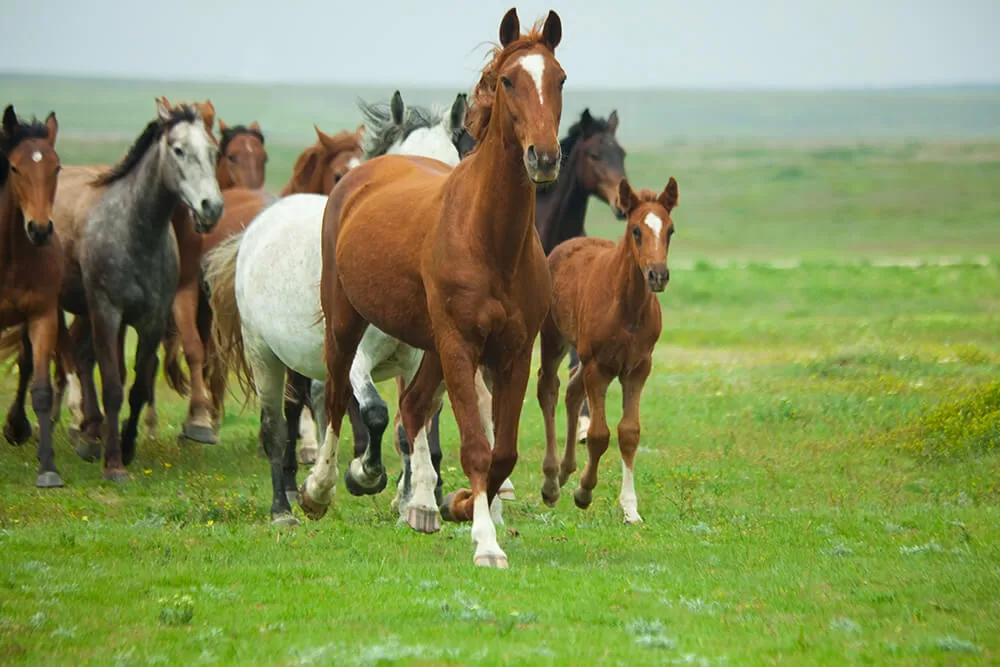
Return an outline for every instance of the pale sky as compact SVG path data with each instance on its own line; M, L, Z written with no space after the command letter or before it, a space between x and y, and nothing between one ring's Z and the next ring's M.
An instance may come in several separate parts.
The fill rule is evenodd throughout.
M3 0L0 72L50 73L151 79L395 85L470 86L484 54L483 41L496 40L500 18L515 0L340 0L279 2L198 0ZM556 54L568 75L567 85L579 88L827 88L1000 83L1000 0L779 0L695 2L668 0L552 0L517 4L522 27L554 8L563 20L563 41Z

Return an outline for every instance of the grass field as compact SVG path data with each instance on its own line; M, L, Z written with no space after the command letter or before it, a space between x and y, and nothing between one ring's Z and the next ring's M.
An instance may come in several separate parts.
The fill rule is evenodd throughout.
M506 528L499 538L512 566L505 572L474 569L468 526L446 525L437 536L418 535L395 523L387 494L358 500L339 490L328 518L283 532L268 526L270 489L267 463L257 455L255 410L240 414L231 400L220 446L200 447L176 441L185 404L160 382L161 433L141 440L129 484L100 483L100 468L79 461L57 428L57 463L68 486L56 491L36 491L33 445L4 449L0 477L0 662L14 664L762 664L994 664L1000 657L1000 237L1000 133L958 137L933 126L925 135L872 137L864 130L781 139L759 130L755 138L660 135L628 146L627 170L637 184L653 187L676 175L682 193L671 257L673 280L663 296L664 328L642 404L643 434L635 475L642 526L622 526L617 500L621 474L613 438L591 509L581 512L572 505L573 477L554 511L540 503L542 425L532 380L522 415L521 458L512 478L519 498L505 506ZM114 161L144 119L76 132L66 114L59 146L65 163ZM447 410L442 422L445 488L462 486L454 422ZM270 142L270 188L281 183L304 137ZM621 227L596 203L587 222L590 234L617 236ZM608 394L612 425L620 416L620 390ZM0 398L10 400L15 377L0 377Z

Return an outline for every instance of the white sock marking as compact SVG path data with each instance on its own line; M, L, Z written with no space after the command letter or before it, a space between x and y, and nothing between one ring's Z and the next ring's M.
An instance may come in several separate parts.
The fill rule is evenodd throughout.
M485 492L480 492L474 500L473 524L471 531L471 537L476 544L475 559L484 556L500 556L506 558L497 541L496 531L492 519Z
M328 425L322 446L316 461L310 474L306 480L306 491L312 500L322 503L331 501L335 488L336 480L338 476L338 456L339 440L336 434L332 431L332 427Z
M625 465L623 460L622 484L619 501L625 516L625 523L635 523L643 521L637 510L637 498L634 487L634 478L633 471Z
M544 104L543 93L543 77L545 66L544 56L538 54L529 54L531 55L522 56L518 61L521 66L532 78L535 84L539 97L540 104Z
M412 475L411 482L412 487L411 506L437 510L434 493L437 477L432 464L425 426L419 432L414 442L413 451L411 458Z

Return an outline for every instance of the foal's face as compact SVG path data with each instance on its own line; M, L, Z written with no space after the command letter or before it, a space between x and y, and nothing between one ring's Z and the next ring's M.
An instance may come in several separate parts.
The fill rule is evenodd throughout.
M225 154L219 157L222 167L228 171L230 178L236 187L243 187L251 189L258 189L264 186L268 157L263 143L257 135L250 133L240 133L227 143ZM255 121L249 128L254 131L260 132L259 125ZM220 128L225 128L220 119Z
M209 232L215 227L223 212L223 201L215 173L218 149L212 139L205 130L201 119L197 118L194 122L181 122L172 126L163 136L165 177L168 186L195 213L195 228L200 234Z
M543 28L543 42L511 56L500 71L496 94L523 152L523 159L528 177L537 184L552 182L558 178L561 160L558 132L562 108L562 91L566 75L553 53L561 38L561 21L556 13L550 11ZM519 22L513 9L504 18L500 28L500 43L505 47L520 36Z
M626 212L628 220L627 233L633 257L648 287L654 292L662 292L669 281L669 271L667 262L670 240L674 231L674 224L670 216L678 201L677 181L672 177L660 196L646 190L637 195L631 188L627 180L621 180L618 197L619 203Z
M25 232L30 242L37 246L45 245L52 236L54 229L52 213L57 183L57 175L61 168L60 160L54 148L58 126L54 114L50 114L46 122L49 136L45 139L33 138L22 140L7 157L9 174L8 178L18 206L24 219ZM13 133L14 127L8 128L8 120L5 115L4 122L5 130ZM16 124L16 118L10 110Z
M596 133L583 140L577 149L581 151L577 175L586 191L597 196L611 207L617 219L622 220L626 218L625 213L618 204L618 185L625 177L624 161L625 152L617 141L615 134L618 122L617 113L613 111L607 122L607 129Z

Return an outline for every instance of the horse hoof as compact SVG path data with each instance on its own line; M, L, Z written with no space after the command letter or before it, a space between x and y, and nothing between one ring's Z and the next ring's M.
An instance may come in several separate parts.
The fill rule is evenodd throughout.
M384 490L387 484L387 476L384 468L373 486L365 486L359 481L363 476L363 467L356 458L345 471L344 476L345 485L348 491L354 496L373 495L377 494ZM359 462L355 466L355 461Z
M578 487L574 493L574 502L579 509L587 509L590 505L592 501L592 491L584 489L583 487Z
M102 447L100 442L89 439L81 432L77 432L79 437L74 447L76 454L83 460L90 463L96 462L100 460L102 452Z
M482 555L474 557L474 564L478 567L487 567L499 569L508 569L508 561L505 555Z
M315 463L318 457L318 447L304 447L299 450L299 459L302 464L311 465Z
M298 503L299 499L299 494L297 490L292 490L290 491L286 490L285 493L289 505L293 505Z
M440 512L431 508L417 507L412 506L407 510L406 522L415 531L428 534L440 531Z
M443 499L439 507L439 514L444 521L453 522L459 521L452 515L450 510L451 504L458 491L453 491L446 495Z
M9 444L16 446L20 446L29 440L34 432L31 423L23 415L20 420L15 420L13 424L9 419L4 428L4 435Z
M106 468L103 473L103 478L106 480L121 484L127 482L129 478L129 473L123 468Z
M300 525L300 522L290 513L286 512L272 516L271 525L280 528L291 528Z
M324 505L314 502L306 491L305 481L299 488L298 496L298 502L300 507L308 518L315 521L321 519L327 512L329 504Z
M550 491L547 486L543 484L541 491L541 494L544 504L551 508L555 507L560 496L560 492L558 486Z
M64 486L64 484L58 472L54 471L47 471L39 474L36 480L36 488L60 488Z
M627 525L634 525L644 523L642 518L635 510L630 512L626 512L624 516L624 523Z
M219 444L219 437L212 427L200 424L185 422L182 427L182 431L184 438L198 443L212 445Z

